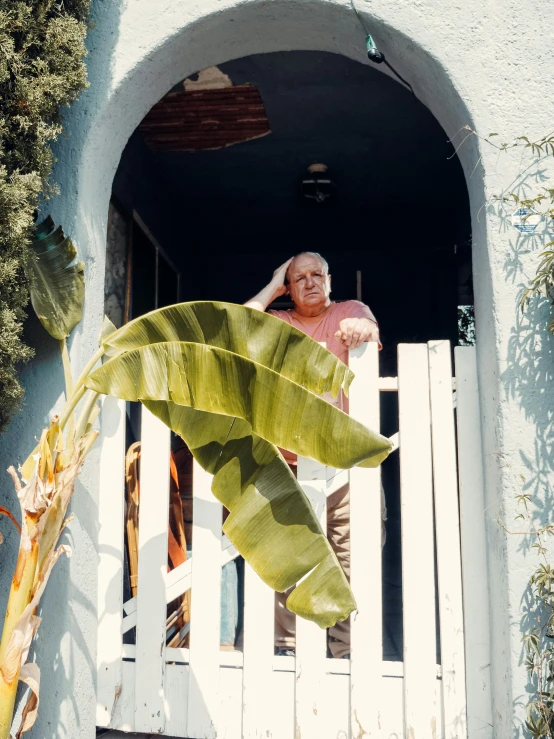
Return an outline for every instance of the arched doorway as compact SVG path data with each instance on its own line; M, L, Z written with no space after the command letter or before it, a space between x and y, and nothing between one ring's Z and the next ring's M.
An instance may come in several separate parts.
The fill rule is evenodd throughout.
M126 288L120 284L118 312L131 318L176 300L212 299L243 302L271 276L273 269L292 254L307 249L320 251L330 261L336 299L359 298L369 303L380 319L385 347L382 358L382 375L396 375L396 346L402 342L423 342L440 337L458 343L458 306L470 303L472 296L469 204L462 169L447 136L430 112L405 88L372 68L333 53L296 51L255 55L222 64L209 75L226 79L224 88L201 85L194 75L177 84L167 98L146 117L128 141L115 177L108 244L119 234L122 255L131 236ZM398 466L396 457L383 470L389 512L388 543L384 559L384 660L402 661L402 613ZM246 85L258 93L269 130L222 147L204 122L224 121L229 114L229 97L218 90L240 94ZM325 162L332 182L332 196L324 204L313 203L301 186L309 164ZM200 113L184 127L178 109L183 91L208 93L199 99ZM390 395L383 402L383 432L392 435L399 429L396 398ZM210 113L201 113L213 91ZM110 299L114 296L113 281L108 281ZM108 276L116 260L109 258Z
M255 55L229 62L180 82L142 121L126 145L115 176L108 234L106 311L118 326L124 314L128 319L179 300L216 300L243 303L269 280L275 268L295 253L306 250L320 251L330 264L334 300L358 299L368 303L379 319L383 346L379 363L382 376L397 376L397 345L447 338L453 346L459 343L458 306L472 305L469 201L461 167L446 134L429 111L405 87L372 67L329 52L299 51ZM384 660L403 660L400 540L400 499L398 454L382 466L388 513L387 545L384 551ZM303 181L310 180L308 165L325 162L331 182L326 202L315 203ZM390 437L398 431L398 407L396 393L382 397L382 432ZM132 418L133 433L128 444L139 439L138 418ZM262 135L250 128L261 124ZM114 284L114 274L120 274L119 286ZM123 270L117 261L128 260Z

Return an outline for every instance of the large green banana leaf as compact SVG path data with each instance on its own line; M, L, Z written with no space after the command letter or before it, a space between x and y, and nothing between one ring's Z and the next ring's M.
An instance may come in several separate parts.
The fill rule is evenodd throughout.
M287 599L292 611L325 627L347 617L355 606L351 590L308 502L273 443L337 467L349 467L358 463L369 466L379 464L391 450L388 440L358 424L314 394L346 387L353 376L344 364L303 333L270 316L240 306L209 303L188 303L161 309L136 320L108 336L103 344L121 353L90 375L86 385L100 392L132 400L140 400L186 441L199 463L214 475L213 493L231 512L224 529L239 551L270 586L281 591L306 577Z
M90 375L86 383L90 389L130 401L163 400L213 413L241 418L249 423L254 433L280 447L330 466L340 468L378 466L390 452L390 441L372 431L317 395L279 373L238 354L212 346L197 343L172 341L145 346L116 356Z
M151 344L170 341L188 341L218 347L248 358L273 370L319 394L330 391L335 397L342 387L347 393L353 375L346 365L316 342L297 329L270 315L239 305L221 302L198 301L178 304L153 311L127 324L107 337L103 344L116 350L127 351Z
M52 220L49 216L44 222L37 226L27 262L27 271L29 279L32 305L39 319L47 331L55 338L60 340L66 338L81 319L84 301L84 266L82 262L72 263L77 253L71 240L65 237L61 227L56 229Z
M262 579L275 590L284 591L309 574L286 600L290 610L317 623L324 629L348 617L356 605L346 578L327 539L323 534L309 502L286 463L274 446L253 433L250 426L243 420L209 413L163 401L145 401L144 405L183 438L202 467L214 475L212 490L215 496L230 512L223 528L228 537Z

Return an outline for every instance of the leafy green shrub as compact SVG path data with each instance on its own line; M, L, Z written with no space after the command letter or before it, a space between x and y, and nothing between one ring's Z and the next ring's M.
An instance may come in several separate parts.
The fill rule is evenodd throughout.
M86 85L85 40L90 0L0 0L0 307L0 431L4 428L21 401L23 392L17 378L16 365L32 357L32 350L21 341L22 325L28 300L28 289L23 269L35 213L40 196L50 197L56 189L48 182L54 158L49 144L59 136L62 130L60 109L73 102Z

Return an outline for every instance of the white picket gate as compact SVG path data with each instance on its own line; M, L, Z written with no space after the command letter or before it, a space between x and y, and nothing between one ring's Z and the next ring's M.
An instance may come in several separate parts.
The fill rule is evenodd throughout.
M167 574L169 464L160 475L160 459L169 459L170 433L161 422L143 408L138 596L123 604L125 403L107 397L103 403L99 540L97 725L116 729L198 739L401 739L470 739L491 737L488 673L489 658L482 464L475 350L472 346L455 349L457 379L452 380L450 343L440 340L426 345L405 344L398 347L398 378L379 378L377 347L372 343L350 353L350 364L356 376L350 392L350 413L366 425L379 429L379 392L398 392L401 490L404 662L383 662L380 487L380 470L335 471L301 458L297 475L324 525L326 497L350 479L351 493L351 583L359 608L351 620L351 659L327 659L325 631L298 618L296 656L274 656L274 593L246 566L243 651L220 651L221 566L237 554L221 531L222 509L210 492L211 478L195 463L193 477L193 558ZM167 604L192 587L191 649L165 647ZM437 580L442 665L436 665L436 617L435 576ZM123 634L136 625L136 646L123 644ZM457 404L457 445L454 411Z

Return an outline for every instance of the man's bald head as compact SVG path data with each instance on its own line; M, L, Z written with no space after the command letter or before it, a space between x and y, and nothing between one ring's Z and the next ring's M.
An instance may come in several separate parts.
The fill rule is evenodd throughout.
M289 280L290 271L296 261L303 257L310 257L319 260L325 273L329 275L329 266L327 261L318 253L309 251L305 251L299 253L293 257L286 274L287 280Z

